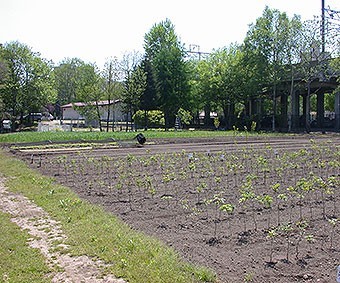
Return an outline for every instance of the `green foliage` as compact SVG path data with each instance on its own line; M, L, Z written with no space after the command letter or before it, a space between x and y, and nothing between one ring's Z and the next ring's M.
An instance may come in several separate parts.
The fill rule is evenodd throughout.
M138 110L139 109L141 97L144 92L146 89L146 83L147 77L145 72L141 66L136 66L132 71L127 74L124 84L124 90L123 101L125 105L125 112L128 113L132 113Z
M190 112L182 108L179 108L178 113L177 111L177 116L181 118L181 123L187 125L189 125L192 121L193 118Z
M143 111L139 110L133 115L133 119L136 125L143 127L147 127L154 128L162 127L165 125L164 114L163 112L159 110Z
M123 78L122 77L121 64L116 57L108 59L105 63L104 68L101 73L101 86L103 93L102 98L110 103L111 103L118 99L122 97L123 93L123 86L121 82ZM112 116L114 118L114 108L112 114L110 106L107 109L107 116L103 118L105 118L107 123L106 126L106 131L109 132L109 122ZM113 104L113 108L114 106L116 104ZM114 130L114 127L111 129Z
M58 185L51 180L36 173L26 167L22 162L7 157L0 159L0 170L6 176L16 176L16 178L10 178L6 184L10 190L23 194L32 200L60 222L67 237L72 255L85 255L98 258L105 262L116 263L110 267L108 271L131 282L160 282L164 283L171 282L215 282L216 278L208 269L194 266L183 261L174 250L167 247L155 239L146 236L130 228L117 218L98 207L81 200L69 189ZM16 239L22 232L12 231L10 237ZM38 280L45 274L39 273L37 282L47 282ZM16 271L11 268L6 270L7 273ZM14 282L32 282L19 280ZM20 244L19 249L23 250ZM1 151L0 155L5 155ZM2 222L0 213L0 221Z
M214 118L214 125L216 129L218 129L220 125L220 121L218 117Z
M153 26L149 32L145 36L145 42L144 46L146 59L150 62L150 71L152 72L155 82L155 90L158 94L158 104L160 108L164 113L165 123L165 127L168 128L174 125L176 112L183 104L185 107L188 102L189 87L188 78L188 66L184 59L184 48L180 42L175 32L174 25L168 19Z
M0 50L0 112L2 117L11 115L13 119L31 112L37 112L48 103L54 103L58 106L73 102L123 99L125 104L124 111L132 114L138 110L147 110L160 109L164 114L165 125L167 129L174 125L176 115L181 108L193 113L198 113L203 110L207 113L211 111L218 112L223 127L230 130L234 124L237 128L254 131L260 121L261 115L252 113L254 108L249 106L252 101L260 101L266 115L276 115L280 110L275 99L280 81L291 81L291 93L295 87L294 82L298 73L307 86L312 79L327 67L326 79L339 72L339 45L337 36L327 38L327 53L309 51L320 49L321 44L320 29L314 29L318 22L310 21L302 23L298 16L288 17L286 13L266 7L256 22L250 25L243 44L233 44L215 50L208 55L200 56L200 60L187 60L187 53L175 31L175 27L169 19L153 25L144 38L144 59L131 57L126 61L127 56L121 61L115 58L109 60L100 74L95 65L88 64L77 58L65 59L57 66L53 67L51 62L41 58L39 54L34 52L27 46L18 42L4 44ZM325 110L334 111L334 93L325 95ZM99 119L97 110L88 110L81 114L88 116L95 116ZM307 112L316 105L316 99L310 103L308 94L306 106ZM208 126L213 126L211 118L207 114L204 123ZM60 108L56 107L57 116L61 116ZM187 124L188 119L182 119L183 123Z
M77 58L70 59L66 59L61 62L57 67L55 67L53 72L55 77L55 86L57 93L57 100L60 106L73 102L77 102L77 89L79 89L78 83L82 80L81 76L80 67L86 64L81 60Z
M229 204L228 202L228 204L224 204L219 207L220 210L228 214L232 214L233 213L235 208L233 204Z
M6 112L11 115L12 119L15 120L17 116L23 117L23 115L33 112L39 112L41 108L51 101L52 104L55 100L54 78L52 71L52 63L40 57L38 53L33 52L31 48L18 42L12 42L10 43L6 43L1 50L2 64L6 69L6 79L3 79L3 84L0 90L0 96Z

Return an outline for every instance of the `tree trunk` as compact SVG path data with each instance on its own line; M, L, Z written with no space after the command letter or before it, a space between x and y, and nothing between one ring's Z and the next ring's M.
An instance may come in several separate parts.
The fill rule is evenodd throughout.
M113 104L113 107L112 112L113 110L112 115L112 132L116 131L115 130L114 127L115 129L115 104Z
M98 101L96 101L96 105L97 119L98 119L100 132L102 132L101 119L99 108Z
M148 128L148 112L149 111L145 110L144 115L144 129L147 130Z
M277 89L276 82L273 87L273 109L272 124L272 130L274 133L276 129L275 128L275 124L276 108L276 90L277 92L276 87Z
M109 127L110 113L110 104L111 102L109 97L108 100L108 108L107 115L106 124L107 122L106 128L106 132L109 132Z
M129 126L129 115L131 112L130 108L126 113L127 117L126 118L126 130L125 130L127 133Z
M204 107L204 125L205 127L210 128L212 125L210 117L211 108L209 104L206 104Z

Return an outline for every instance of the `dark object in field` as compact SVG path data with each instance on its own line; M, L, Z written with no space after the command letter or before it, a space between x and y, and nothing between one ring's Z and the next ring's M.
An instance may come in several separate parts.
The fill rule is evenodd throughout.
M135 138L136 138L139 144L143 145L146 141L146 140L145 136L141 133L137 134Z

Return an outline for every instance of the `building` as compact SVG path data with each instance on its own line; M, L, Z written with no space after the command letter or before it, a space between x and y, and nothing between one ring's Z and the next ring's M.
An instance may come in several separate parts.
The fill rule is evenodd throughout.
M100 119L103 123L107 121L108 112L110 111L109 122L126 122L127 118L130 119L127 114L123 112L122 104L121 100L113 100L109 102L107 99L102 101L85 103L83 102L77 102L71 103L61 106L62 114L62 122L65 124L79 125L90 126L98 126L98 120L94 120L86 116L86 107L91 110L96 111L96 104L99 107Z

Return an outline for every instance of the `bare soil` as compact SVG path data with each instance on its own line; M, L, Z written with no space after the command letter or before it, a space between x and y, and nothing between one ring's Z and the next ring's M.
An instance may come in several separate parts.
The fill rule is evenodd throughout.
M29 165L47 175L55 177L57 181L72 188L80 197L102 206L136 229L158 238L174 248L188 261L209 267L217 273L220 282L279 282L283 283L300 282L336 282L336 269L340 262L340 228L338 203L340 199L339 188L340 177L339 162L340 134L327 135L300 135L281 138L232 138L176 140L150 140L144 147L128 144L119 148L47 151L15 151L16 156L26 160ZM232 206L233 210L228 213L221 208L223 204Z

